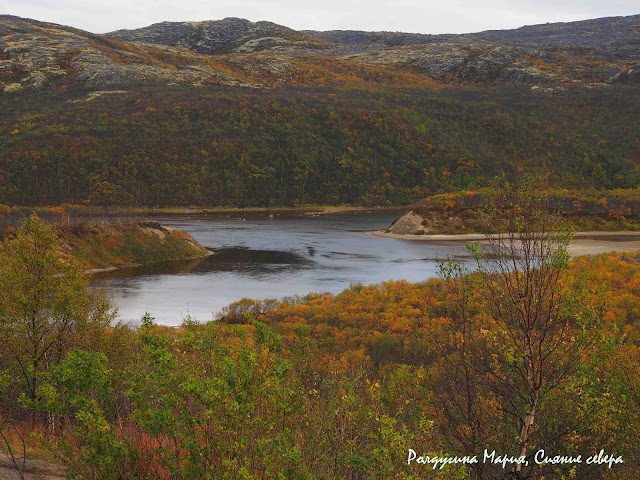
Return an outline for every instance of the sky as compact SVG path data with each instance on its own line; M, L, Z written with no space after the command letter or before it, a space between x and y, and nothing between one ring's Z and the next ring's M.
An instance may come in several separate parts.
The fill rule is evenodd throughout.
M71 26L95 33L103 33L124 28L138 28L162 21L186 21L217 20L227 17L239 17L254 21L267 20L296 29L392 31L433 34L446 33L466 33L494 29L506 29L542 23L573 21L602 17L640 14L640 1L634 0L428 0L178 0L0 0L0 13L14 15Z

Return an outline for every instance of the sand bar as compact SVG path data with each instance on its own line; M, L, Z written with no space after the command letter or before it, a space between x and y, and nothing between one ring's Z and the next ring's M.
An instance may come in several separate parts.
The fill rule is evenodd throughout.
M568 247L569 254L574 257L576 256L597 254L615 251L623 252L640 251L640 231L592 231L590 232L577 232L572 243ZM369 234L378 237L391 238L396 239L414 241L439 243L477 241L484 241L488 238L483 234L472 233L470 234L432 234L424 235L398 234L388 233L384 231L376 231Z

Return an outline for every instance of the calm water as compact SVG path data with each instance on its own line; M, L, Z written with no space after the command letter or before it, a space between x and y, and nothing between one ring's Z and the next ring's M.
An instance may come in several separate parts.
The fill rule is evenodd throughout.
M422 281L436 274L436 260L464 252L464 246L458 242L427 243L374 237L365 232L385 228L398 216L398 212L374 211L332 215L277 215L272 219L267 214L241 218L216 217L160 219L161 223L188 231L204 246L215 249L215 254L203 259L122 270L96 276L95 281L105 284L119 308L121 320L136 322L147 310L160 324L179 325L187 314L199 321L207 321L225 306L244 297L260 299L302 295L312 292L338 293L353 283L373 284L392 279L406 279L412 282Z

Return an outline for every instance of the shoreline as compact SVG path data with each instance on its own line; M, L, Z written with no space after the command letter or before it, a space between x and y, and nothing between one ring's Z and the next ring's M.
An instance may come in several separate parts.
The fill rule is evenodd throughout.
M101 268L88 269L83 271L83 275L90 275L120 270L130 268L140 267L142 266L159 264L171 262L189 261L204 258L214 255L215 253L214 251L207 249L208 253L203 255L190 257L186 258L176 259L170 259L158 262L139 263L133 264L112 265L112 266Z
M458 241L481 240L487 240L487 235L479 233L455 234L427 234L423 235L407 234L399 234L388 232L384 230L377 230L366 233L373 236L409 240L436 241ZM601 231L595 231L575 232L574 239L598 239L602 237L629 237L636 238L640 242L640 231ZM490 239L494 234L488 236Z
M406 209L406 207L402 206L362 207L364 206L339 206L335 207L329 206L319 207L319 210L305 212L305 215L309 215L313 216L320 215L326 215L343 213L354 212L381 211L397 211Z
M122 207L124 208L70 206L62 213L58 207L50 206L18 206L12 207L12 213L4 219L4 224L0 223L0 239L12 234L19 226L24 218L34 213L47 222L61 227L71 225L99 223L113 223L139 221L156 221L163 218L203 218L265 216L292 216L301 215L313 217L325 215L336 215L361 212L405 211L406 206L362 206L340 205L336 206L324 205L305 205L296 207L248 207L244 208L234 207L151 207L147 208L137 207Z
M587 231L585 232L577 232L567 249L571 257L586 255L592 255L617 251L622 252L640 251L640 231ZM366 233L376 237L412 241L454 243L473 241L487 242L487 235L475 233L467 234L437 234L425 235L399 234L389 233L382 230Z
M379 206L339 205L323 205L305 204L297 206L284 206L262 207L255 206L247 207L197 206L134 207L112 207L100 206L66 205L62 207L55 205L43 205L39 206L19 205L12 206L11 208L22 213L28 212L60 214L57 209L64 208L68 213L80 216L85 215L95 215L116 216L120 215L175 214L183 215L212 214L247 213L330 213L346 211L391 210L406 210L410 205Z

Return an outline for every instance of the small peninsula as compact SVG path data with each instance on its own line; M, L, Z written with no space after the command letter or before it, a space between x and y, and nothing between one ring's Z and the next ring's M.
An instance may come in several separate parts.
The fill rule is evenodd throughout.
M571 230L581 232L640 232L640 192L636 189L623 189L603 191L586 191L554 190L550 189L545 195L546 207L550 213L560 216L564 227ZM486 212L487 200L490 196L488 188L476 192L467 191L439 194L427 197L415 203L403 214L381 233L405 236L444 236L495 233L487 231L482 217ZM468 240L478 236L468 237L461 237Z
M63 252L71 261L76 262L88 273L95 273L102 271L137 265L189 259L206 256L213 253L200 245L188 232L166 226L154 221L140 221L120 223L88 223L63 226L60 230Z

